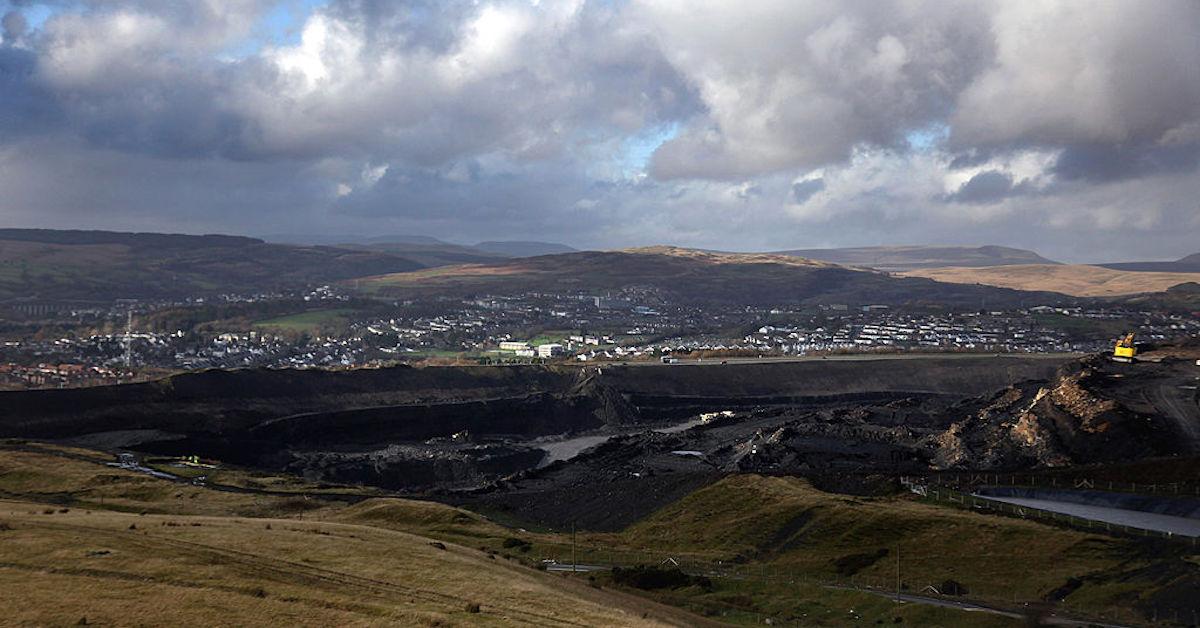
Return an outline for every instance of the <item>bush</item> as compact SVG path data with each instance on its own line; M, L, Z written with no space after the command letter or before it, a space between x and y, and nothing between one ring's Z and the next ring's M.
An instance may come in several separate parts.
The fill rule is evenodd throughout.
M940 591L943 595L958 596L967 595L969 591L966 586L952 579L948 579L941 584Z
M843 556L834 561L834 566L838 574L845 577L852 576L856 574L860 571L874 564L889 554L889 550L885 548L881 548L874 552L854 554Z
M697 586L707 591L711 591L713 587L711 580L705 577L690 576L677 568L668 569L639 565L632 568L613 567L612 578L615 583L643 590L666 589L664 588L677 589L689 586Z
M476 614L481 612L481 606L477 603L471 602L466 604L465 610L468 613Z

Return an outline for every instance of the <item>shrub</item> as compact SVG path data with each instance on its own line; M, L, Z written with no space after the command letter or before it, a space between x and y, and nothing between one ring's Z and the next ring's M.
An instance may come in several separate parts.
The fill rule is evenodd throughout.
M649 590L669 588L676 589L695 585L707 591L711 591L713 587L711 580L705 577L690 576L677 568L668 569L639 565L631 568L614 567L612 571L612 578L615 583L624 585L643 590Z
M940 591L943 595L958 596L967 595L969 591L966 586L952 579L948 579L941 584Z
M843 556L833 561L838 574L846 577L855 575L860 571L869 567L888 555L890 551L885 548L881 548L874 552L854 554Z
M511 537L503 539L502 547L507 549L520 548L524 551L527 551L530 546L529 542L522 539Z
M470 602L466 604L465 610L468 613L476 614L481 612L481 608L480 603Z

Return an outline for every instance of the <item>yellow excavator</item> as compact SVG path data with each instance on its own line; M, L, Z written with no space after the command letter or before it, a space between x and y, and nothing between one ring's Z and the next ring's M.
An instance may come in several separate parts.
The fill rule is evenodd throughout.
M1131 332L1116 342L1113 352L1112 359L1117 362L1134 363L1137 352L1137 348L1134 342L1135 333Z

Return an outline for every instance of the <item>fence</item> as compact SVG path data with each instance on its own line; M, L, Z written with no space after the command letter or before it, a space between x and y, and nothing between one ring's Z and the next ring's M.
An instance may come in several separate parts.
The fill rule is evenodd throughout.
M1164 496L1193 497L1200 497L1200 482L1126 482L1076 476L1060 476L1051 474L991 473L949 474L943 473L926 476L901 478L905 481L928 486L951 487L970 490L975 487L988 486L1026 488L1054 488L1080 490L1092 490Z
M929 486L917 483L911 478L901 478L901 483L914 493L933 501L956 504L965 508L990 511L999 514L1057 524L1088 531L1101 531L1106 533L1137 537L1151 537L1191 546L1193 548L1200 547L1200 539L1192 537L1120 524L1099 521L1033 507L1011 504L965 493L946 486Z
M948 595L939 590L943 581L929 581L925 578L902 575L899 582L893 574L881 573L834 577L795 565L721 561L712 555L675 553L664 551L624 549L593 545L539 544L535 557L539 560L551 560L560 565L578 564L584 568L626 568L640 565L679 569L688 575L766 585L803 588L844 589L885 597L896 596L898 583L906 603L921 603L914 598L946 603L971 605L1022 617L1047 611L1100 625L1143 626L1164 625L1200 625L1200 617L1175 609L1165 610L1160 614L1151 609L1148 617L1132 609L1109 608L1099 611L1063 602L1050 603L1021 596L1016 590L988 590L977 583L970 583L968 592L963 596ZM757 615L752 609L731 607L727 610ZM904 554L915 560L927 560L930 556L916 556L905 549Z

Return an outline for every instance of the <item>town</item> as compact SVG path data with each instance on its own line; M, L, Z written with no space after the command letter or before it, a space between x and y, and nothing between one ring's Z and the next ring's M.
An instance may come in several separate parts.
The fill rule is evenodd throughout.
M362 368L401 364L520 364L558 362L655 361L671 363L681 358L753 357L760 358L905 352L1078 353L1101 351L1129 330L1148 342L1200 335L1200 320L1187 315L1119 308L1036 306L1013 310L955 311L834 304L780 308L679 305L652 289L633 288L606 295L537 293L480 296L468 299L433 298L389 301L366 300L325 284L300 291L159 302L122 300L107 305L40 311L36 322L12 323L0 339L0 386L7 389L86 386L146 380L177 372L214 368Z

